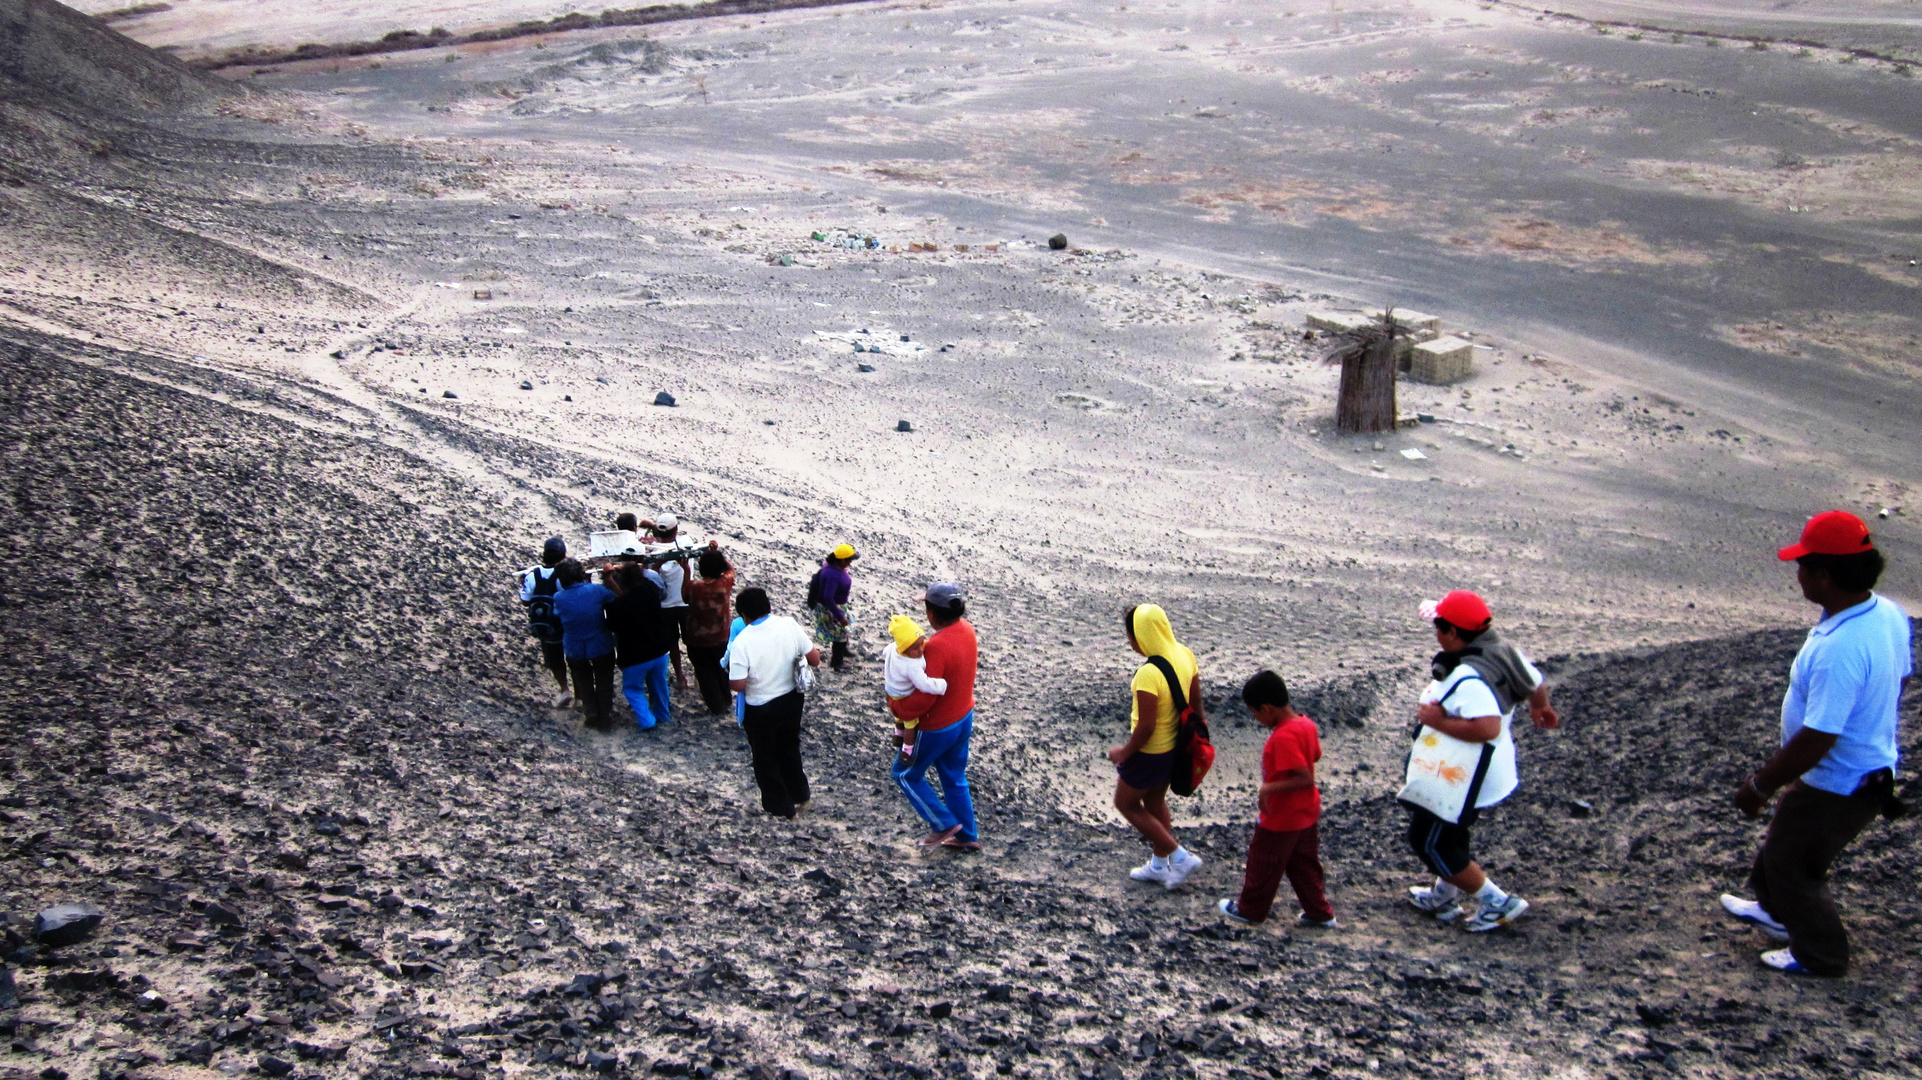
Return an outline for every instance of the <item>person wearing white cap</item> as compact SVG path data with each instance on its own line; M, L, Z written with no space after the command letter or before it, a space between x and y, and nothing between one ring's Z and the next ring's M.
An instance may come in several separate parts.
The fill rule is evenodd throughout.
M679 553L678 557L659 562L658 573L661 579L662 599L661 606L669 634L668 654L671 660L677 690L686 691L689 685L683 668L680 644L685 634L688 610L683 588L689 576L689 560L693 551L677 536L680 524L677 515L664 513L651 520L640 521L639 526L650 531L645 548L650 554Z

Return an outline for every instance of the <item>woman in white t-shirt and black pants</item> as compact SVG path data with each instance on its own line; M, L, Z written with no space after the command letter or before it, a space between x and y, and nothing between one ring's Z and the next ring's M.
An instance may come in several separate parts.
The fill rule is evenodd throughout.
M1438 602L1423 605L1423 615L1432 619L1442 652L1434 659L1434 679L1421 696L1417 716L1423 727L1469 744L1492 744L1478 786L1471 785L1465 805L1454 822L1403 798L1412 815L1407 837L1414 852L1437 876L1434 885L1409 888L1412 905L1446 923L1461 920L1470 932L1487 932L1510 922L1527 911L1528 902L1497 887L1473 858L1471 828L1481 810L1501 803L1519 786L1512 723L1516 702L1528 699L1535 726L1546 729L1558 726L1543 676L1518 649L1498 639L1486 604L1472 592L1454 591Z
M771 604L763 588L745 588L734 601L737 614L747 623L729 647L729 686L744 699L742 726L752 752L752 768L766 813L791 820L812 795L801 757L800 734L805 697L795 681L796 669L801 660L818 669L822 657L808 635L793 618L771 615Z

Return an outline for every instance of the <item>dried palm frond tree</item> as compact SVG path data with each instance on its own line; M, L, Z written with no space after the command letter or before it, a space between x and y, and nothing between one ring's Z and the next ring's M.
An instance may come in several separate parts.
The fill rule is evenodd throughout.
M1323 362L1341 364L1336 417L1337 430L1352 433L1371 433L1395 430L1397 415L1396 390L1396 338L1406 332L1394 321L1394 312L1390 307L1378 321L1348 331L1331 334L1331 346L1322 355Z

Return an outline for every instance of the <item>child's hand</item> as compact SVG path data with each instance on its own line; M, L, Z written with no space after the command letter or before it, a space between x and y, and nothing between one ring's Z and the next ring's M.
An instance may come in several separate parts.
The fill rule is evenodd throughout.
M914 761L917 743L902 741L900 749L900 759L903 764Z
M1424 703L1419 706L1417 712L1417 720L1425 725L1434 726L1436 722L1444 718L1447 714L1441 705L1434 703Z

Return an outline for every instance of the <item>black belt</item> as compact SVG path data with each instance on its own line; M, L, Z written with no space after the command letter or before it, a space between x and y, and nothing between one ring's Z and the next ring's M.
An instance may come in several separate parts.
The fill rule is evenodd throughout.
M1893 769L1883 768L1867 774L1858 785L1851 797L1868 799L1874 803L1884 817L1892 820L1905 816L1910 809L1895 793Z

